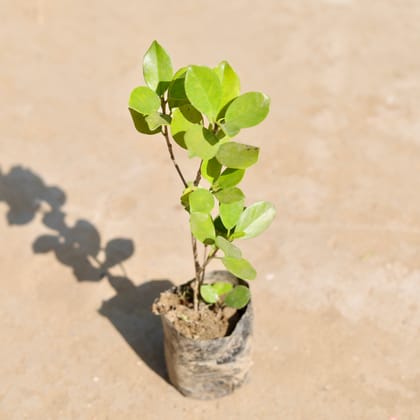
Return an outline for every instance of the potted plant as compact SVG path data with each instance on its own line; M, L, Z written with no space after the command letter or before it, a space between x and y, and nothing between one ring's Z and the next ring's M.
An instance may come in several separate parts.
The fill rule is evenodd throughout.
M163 293L154 305L154 312L161 315L164 332L165 357L170 380L184 395L204 399L219 397L228 394L245 381L250 365L250 343L252 312L248 282L256 278L256 272L250 262L244 258L236 243L244 239L256 237L268 227L276 214L272 203L262 201L246 206L244 193L238 186L242 180L246 170L258 161L259 148L232 140L242 129L254 126L264 120L269 111L270 100L265 94L258 92L240 93L240 80L228 62L223 61L214 68L195 65L185 66L174 72L169 54L158 42L154 41L143 58L143 73L146 86L135 87L129 98L129 109L136 129L142 134L162 136L181 184L180 201L189 216L195 276L191 281ZM188 178L175 159L173 144L187 151L189 157L197 159L197 172ZM209 263L215 259L220 259L227 271L205 273Z

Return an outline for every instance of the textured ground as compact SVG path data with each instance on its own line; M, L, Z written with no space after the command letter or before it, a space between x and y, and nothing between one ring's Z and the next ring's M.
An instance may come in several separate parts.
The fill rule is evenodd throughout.
M335 0L199 1L185 0L158 2L95 0L39 0L31 2L0 0L2 23L0 27L0 320L0 419L226 419L415 420L420 418L420 69L420 2L415 0ZM165 381L159 320L149 313L149 305L159 291L189 278L192 272L187 223L177 203L179 188L162 142L136 134L125 105L131 88L140 83L141 56L155 37L169 50L177 67L191 62L212 65L227 58L240 74L244 90L261 90L272 96L272 113L262 126L243 132L242 141L262 146L260 164L248 173L243 187L250 200L270 199L278 208L278 220L264 236L246 243L245 252L258 269L259 278L252 286L256 316L253 376L250 383L230 397L208 403L184 399ZM83 257L99 249L109 271L105 277Z

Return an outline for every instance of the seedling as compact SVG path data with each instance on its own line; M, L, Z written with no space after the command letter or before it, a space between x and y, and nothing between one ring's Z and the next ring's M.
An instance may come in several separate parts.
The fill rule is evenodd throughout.
M158 42L154 41L143 58L143 75L146 86L137 87L130 93L129 108L136 130L147 135L162 135L177 174L184 186L179 200L189 215L195 273L195 277L192 284L194 309L198 310L199 296L208 304L222 304L238 309L246 306L250 297L249 289L242 285L234 286L220 281L213 284L204 284L205 270L212 259L219 258L230 273L244 280L254 280L257 272L249 261L245 259L236 243L241 240L255 237L268 228L276 214L272 203L260 201L245 207L245 195L238 185L242 180L246 170L257 162L260 148L231 140L243 129L255 126L264 120L269 111L270 100L265 94L258 92L240 93L240 78L226 60L213 67L189 65L174 72L170 56ZM173 143L187 151L190 158L198 160L198 170L192 178L187 178L177 163L173 149ZM203 248L203 258L199 259L198 252L199 243Z

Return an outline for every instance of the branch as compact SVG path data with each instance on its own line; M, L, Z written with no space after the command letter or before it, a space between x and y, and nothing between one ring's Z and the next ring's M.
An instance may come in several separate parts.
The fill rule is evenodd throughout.
M170 157L179 176L184 186L186 189L188 185L183 175L179 166L176 161L173 151L172 145L169 139L168 130L167 126L163 126L162 131L163 136L164 136L169 153Z
M201 283L200 278L201 271L203 270L199 263L197 249L197 241L191 232L192 247L194 260L195 270L195 280L193 283L193 289L194 295L193 299L194 305L194 310L198 312L198 298L200 283Z
M203 162L203 160L201 160L198 169L194 182L194 186L198 186L200 182L201 178L201 166Z
M219 249L220 248L215 248L213 252L209 254L206 260L204 261L202 269L203 271L213 258L215 258L217 253Z
M165 139L168 150L170 157L179 176L184 186L186 189L188 185L185 179L179 166L176 161L172 145L169 138L168 129L166 125L162 127L161 132ZM167 102L165 100L163 96L161 99L161 106L162 112L165 116L166 114L166 106Z

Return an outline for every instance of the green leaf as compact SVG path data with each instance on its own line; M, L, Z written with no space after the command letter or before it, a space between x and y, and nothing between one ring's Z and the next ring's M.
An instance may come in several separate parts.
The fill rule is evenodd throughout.
M209 284L204 284L200 286L200 294L204 301L210 304L216 303L219 299L219 295L215 289Z
M222 221L220 216L217 216L214 220L214 225L216 232L217 236L221 236L225 238L227 238L228 234L228 232Z
M219 147L218 140L216 136L209 130L198 124L195 124L186 131L184 136L184 140L189 152L189 156L192 157L197 156L204 160L208 160L214 157Z
M192 212L190 215L190 223L191 231L196 239L203 243L208 244L213 243L215 238L215 228L211 217L209 214L196 212Z
M223 264L226 268L228 270L237 277L244 280L254 280L257 274L257 273L251 263L244 258L228 257L224 257L222 260Z
M240 131L240 129L236 127L227 125L223 122L225 121L220 121L219 124L223 131L228 137L232 138L236 136Z
M225 256L225 257L229 257L240 258L242 255L240 249L231 243L231 242L220 236L216 236L215 244L218 248L222 250Z
M221 296L231 291L233 287L232 283L226 282L216 282L212 284L212 287L216 292L219 296Z
M264 120L268 114L270 105L270 99L262 93L258 92L248 92L238 97L231 102L225 113L223 127L227 130L227 134L230 135L234 132L240 131L239 129L255 126Z
M177 144L183 148L187 149L185 142L185 133L188 129L202 122L202 116L191 104L187 104L175 109L174 108L172 115L172 119L170 127L171 134Z
M244 169L238 169L226 168L217 179L213 184L213 188L216 190L220 189L224 189L232 187L238 184L242 179L244 177L245 171Z
M189 104L189 101L186 95L185 88L185 78L188 67L183 67L176 72L171 81L168 90L168 104L171 109L182 106L182 105Z
M244 200L239 201L227 204L225 203L220 204L219 209L220 217L225 227L230 230L237 224L240 217L243 211L244 207Z
M160 99L154 91L149 88L145 86L141 86L134 89L131 93L128 104L129 108L134 110L141 114L148 115L153 113L157 111L160 107Z
M205 213L209 214L212 210L214 206L214 199L212 194L207 190L203 188L198 188L189 195L190 212L194 212Z
M274 207L271 203L262 201L253 204L245 209L241 215L238 222L236 226L235 233L238 232L244 233L243 238L245 239L254 237L258 235L268 228L275 216L276 212Z
M218 150L216 156L217 159L221 164L230 168L239 169L245 169L251 166L257 162L259 152L259 148L235 142L227 142L229 143L222 144Z
M185 89L187 97L193 106L206 115L210 122L215 122L222 98L222 87L219 79L215 72L208 67L202 66L190 66L187 71L185 79Z
M235 231L234 233L230 235L230 239L232 240L241 238L245 236L245 234L246 233L242 232Z
M157 41L153 41L146 53L143 60L143 73L146 84L160 96L164 93L169 85L169 83L172 79L173 71L171 60L168 54L164 49Z
M238 76L230 65L227 61L222 61L214 70L218 77L221 83L222 89L222 97L219 111L230 101L238 96L240 92L240 81Z
M237 187L233 187L231 188L223 189L215 193L215 195L219 202L228 204L244 200L245 196L243 192L238 188Z
M240 309L246 306L250 299L250 291L248 287L242 285L238 285L226 296L224 301L225 305L233 308Z
M213 183L214 179L216 179L220 174L222 166L218 161L216 158L212 158L212 159L203 161L201 167L201 173L203 177L204 178L211 183Z
M223 258L222 261L227 270L239 278L246 280L254 280L256 276L256 271L248 261L243 258L237 258L228 256Z
M134 110L129 108L129 111L136 129L141 133L150 135L158 133L161 130L157 129L152 131L149 127L146 120L146 117L142 114Z
M169 125L171 121L170 117L167 115L157 112L154 113L149 115L145 118L150 130L155 130L160 127L164 125Z

